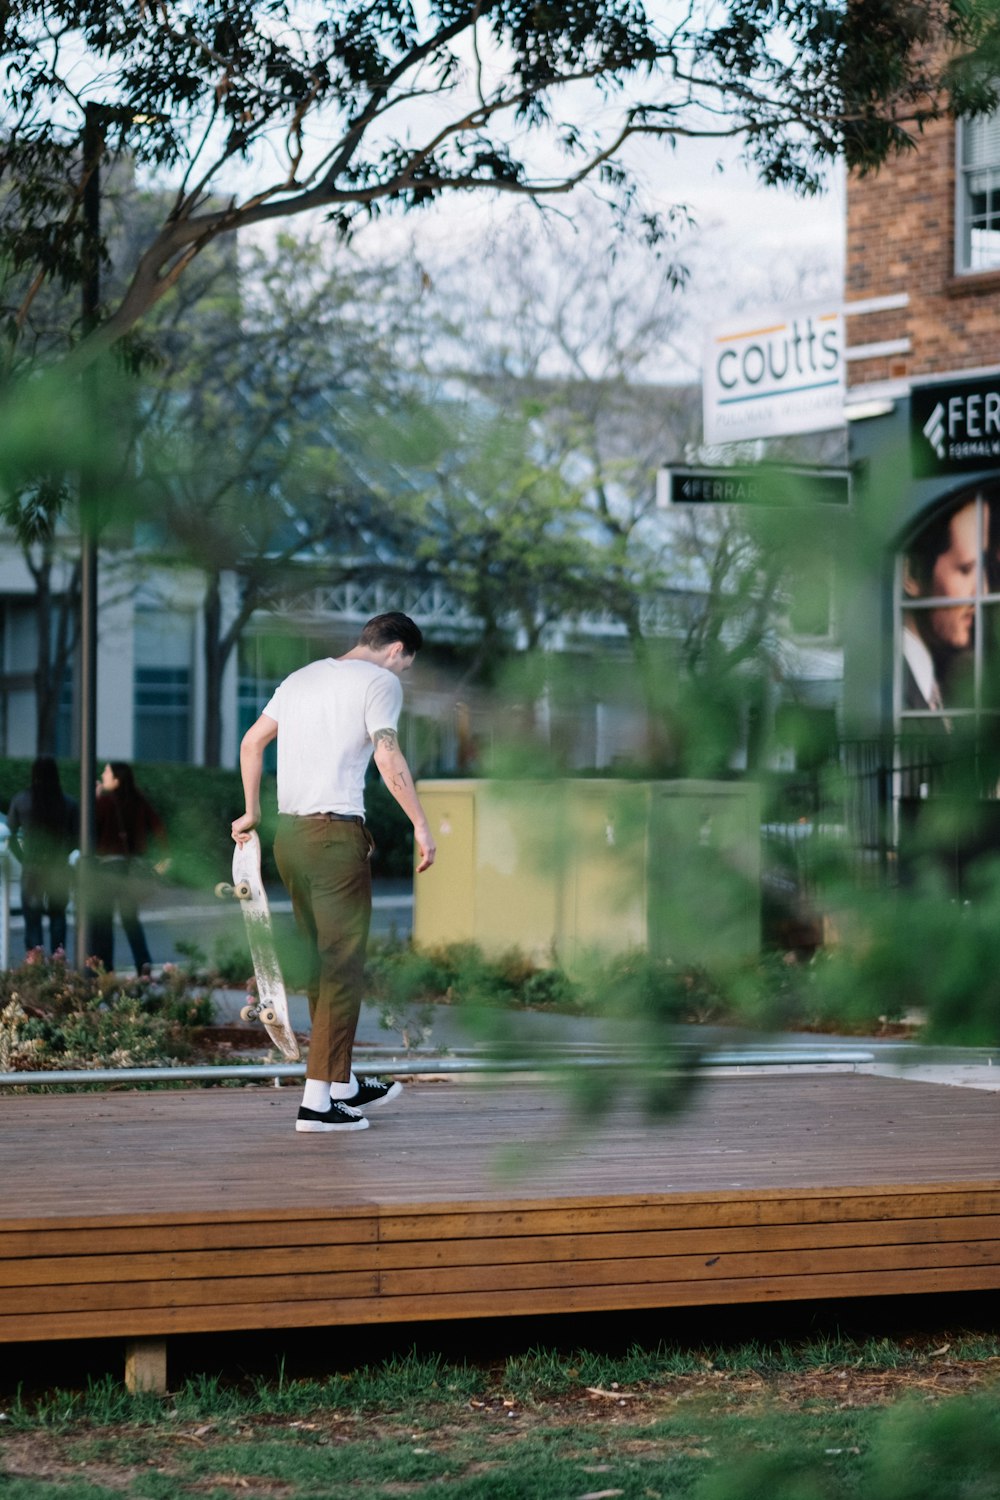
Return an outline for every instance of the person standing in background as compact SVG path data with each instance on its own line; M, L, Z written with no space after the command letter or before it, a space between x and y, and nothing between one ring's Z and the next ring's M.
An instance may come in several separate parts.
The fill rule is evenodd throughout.
M79 807L77 802L63 793L57 763L51 756L40 756L32 763L30 788L15 795L7 812L13 850L22 867L21 888L26 953L43 947L43 917L48 914L50 954L66 948L66 914L70 891L69 856L78 843Z
M97 788L92 956L110 973L114 968L114 916L117 909L132 952L137 974L148 974L151 968L151 958L139 914L134 862L144 857L153 843L166 844L164 824L136 784L131 766L122 761L111 761L105 765ZM155 867L158 873L164 873L170 862L162 857Z

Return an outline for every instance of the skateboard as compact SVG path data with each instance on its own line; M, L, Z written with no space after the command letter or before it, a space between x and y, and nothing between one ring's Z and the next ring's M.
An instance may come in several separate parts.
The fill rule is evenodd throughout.
M261 847L257 833L251 832L246 842L235 846L232 865L232 884L221 882L214 889L218 897L234 897L240 901L252 958L257 988L257 999L248 1003L240 1012L243 1021L260 1021L277 1048L291 1061L299 1058L299 1048L290 1024L285 987L274 945L268 901L261 879Z

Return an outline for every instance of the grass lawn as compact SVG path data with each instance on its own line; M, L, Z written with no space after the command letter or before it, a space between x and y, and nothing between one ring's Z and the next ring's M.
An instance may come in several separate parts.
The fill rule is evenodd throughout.
M808 1343L696 1350L634 1348L621 1356L539 1350L487 1364L455 1363L417 1353L317 1379L190 1380L167 1398L130 1397L111 1379L79 1391L10 1398L0 1421L0 1492L5 1500L176 1500L180 1497L285 1497L289 1500L346 1500L361 1496L416 1496L423 1500L612 1500L681 1500L996 1500L1000 1493L1000 1336L941 1333L900 1340L821 1339Z

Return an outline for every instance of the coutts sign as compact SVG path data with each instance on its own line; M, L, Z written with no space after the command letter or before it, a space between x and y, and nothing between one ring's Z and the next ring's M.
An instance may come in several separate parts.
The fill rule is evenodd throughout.
M1000 373L990 377L914 388L910 395L912 471L916 477L931 477L976 470L1000 468L1000 377Z
M787 309L770 314L763 313L737 324L728 324L708 339L703 368L703 421L705 442L711 445L830 429L844 425L844 351L843 318L839 309L819 305Z

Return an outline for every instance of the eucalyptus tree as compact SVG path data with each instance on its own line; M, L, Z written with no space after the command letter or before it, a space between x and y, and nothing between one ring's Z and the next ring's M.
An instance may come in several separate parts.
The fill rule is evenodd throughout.
M180 287L149 325L157 352L156 366L140 381L135 438L136 504L144 564L179 564L203 579L202 630L205 740L201 750L206 764L220 763L222 677L252 617L321 579L326 587L350 580L373 580L413 566L404 546L403 517L384 478L378 437L409 397L398 353L410 320L407 278L393 267L332 255L322 238L299 239L284 231L273 241L246 246L236 265L219 258L214 277L200 280L198 306L188 308ZM186 338L180 331L190 317L193 332Z
M804 0L780 6L755 0L662 4L648 11L636 0L578 0L573 5L525 6L521 0L363 0L320 6L305 0L150 0L10 0L1 14L5 69L0 89L0 256L23 280L23 294L3 315L8 340L18 339L42 286L78 286L95 251L92 220L84 210L88 181L106 155L125 156L172 186L158 219L136 244L123 286L80 343L76 365L130 332L219 236L315 211L342 234L392 208L418 209L443 198L485 193L557 202L586 180L653 239L663 227L644 207L633 148L637 142L673 146L684 139L737 140L762 181L814 192L831 157L865 170L911 142L929 118L993 106L999 15L988 1Z

